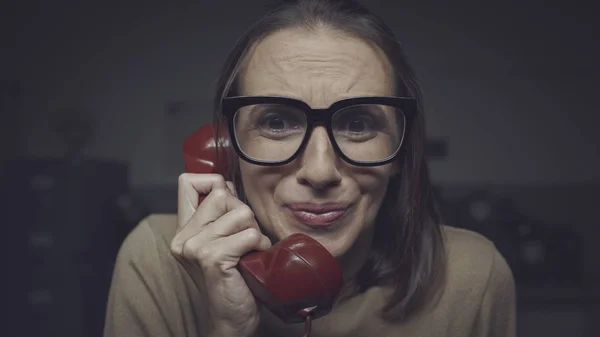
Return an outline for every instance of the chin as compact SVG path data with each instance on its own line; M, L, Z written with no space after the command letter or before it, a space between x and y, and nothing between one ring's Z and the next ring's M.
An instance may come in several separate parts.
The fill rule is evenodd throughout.
M336 258L339 258L345 255L349 251L352 246L353 242L341 241L329 241L325 239L321 239L317 237L312 237L316 240L328 250L330 254Z

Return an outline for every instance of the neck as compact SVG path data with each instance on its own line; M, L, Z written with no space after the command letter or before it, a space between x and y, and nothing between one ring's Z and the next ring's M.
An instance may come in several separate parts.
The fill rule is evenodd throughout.
M374 234L374 226L364 231L345 254L338 258L338 262L342 269L344 277L344 286L338 298L338 302L352 296L358 285L356 279L357 274L366 262L372 245Z

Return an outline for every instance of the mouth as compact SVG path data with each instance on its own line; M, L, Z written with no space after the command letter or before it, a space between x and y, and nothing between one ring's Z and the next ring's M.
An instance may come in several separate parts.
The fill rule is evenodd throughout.
M305 203L293 203L284 205L290 212L293 217L302 224L312 228L324 229L329 228L345 216L348 212L350 208L350 204L330 203L325 204Z

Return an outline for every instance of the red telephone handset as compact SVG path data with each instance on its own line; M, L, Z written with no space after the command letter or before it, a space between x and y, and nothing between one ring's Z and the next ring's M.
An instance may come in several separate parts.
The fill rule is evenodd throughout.
M238 265L238 269L256 299L260 302L285 323L297 323L305 321L309 315L313 320L330 312L334 301L341 289L343 282L342 270L332 255L315 240L303 234L298 233L291 235L272 246L269 250L252 252L242 257ZM229 145L226 127L221 127L219 135L224 153L217 164L215 128L212 123L200 128L184 141L183 152L186 171L192 173L216 173L227 174L227 155L232 149ZM230 177L224 176L229 181Z

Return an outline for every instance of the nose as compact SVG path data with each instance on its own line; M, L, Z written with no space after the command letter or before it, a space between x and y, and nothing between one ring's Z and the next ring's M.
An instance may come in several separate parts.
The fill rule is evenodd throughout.
M308 142L301 156L301 167L297 173L297 179L300 184L309 185L316 189L323 189L339 185L341 181L341 175L338 169L337 163L339 159L331 143L325 128L321 126L316 126L313 130Z

